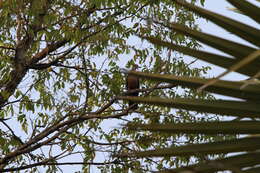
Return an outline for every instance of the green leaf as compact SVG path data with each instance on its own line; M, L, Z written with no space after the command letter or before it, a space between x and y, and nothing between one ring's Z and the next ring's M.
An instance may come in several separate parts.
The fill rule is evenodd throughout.
M215 154L228 153L235 152L252 151L257 150L260 146L260 137L247 137L249 138L245 138L230 140L215 142L199 144L195 144L183 146L167 148L158 149L139 152L129 153L125 153L118 155L121 157L153 157L184 156L202 155L209 154Z
M246 15L254 20L259 23L260 23L260 17L259 19L260 13L259 7L256 6L247 1L243 0L238 0L240 1L234 0L226 0L229 2L241 11Z
M223 115L227 115L232 116L258 118L260 117L260 110L259 103L257 102L234 101L228 100L210 100L194 99L190 99L180 98L170 99L155 97L148 97L150 98L142 97L121 96L117 98L119 99L131 101L138 103L142 103L161 106L172 107L174 108L190 110L190 111L205 112Z
M154 132L161 132L170 133L175 134L173 133L200 134L260 134L260 122L252 121L226 121L222 122L207 122L185 123L178 123L156 124L127 124L126 127L131 130L148 130Z
M77 95L71 95L70 98L71 101L75 103L76 102L80 99L79 98Z
M260 153L258 152L252 152L254 153L241 154L234 156L229 157L222 159L212 160L204 162L206 163L201 163L193 165L180 168L173 169L169 169L156 172L157 173L180 173L188 171L193 170L197 172L210 173L216 172L218 170L223 170L221 171L228 170L232 170L232 168L236 168L251 167L256 165L259 164L260 160ZM254 173L252 172L242 171L244 172L242 173ZM217 164L218 165L223 165L221 166L213 166ZM258 169L259 171L259 167L254 169Z
M254 168L248 169L242 172L245 173L259 173L260 171L260 167L256 167Z

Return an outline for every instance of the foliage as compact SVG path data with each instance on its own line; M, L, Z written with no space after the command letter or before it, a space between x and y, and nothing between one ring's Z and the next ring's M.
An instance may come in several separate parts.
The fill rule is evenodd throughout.
M229 135L229 134L238 135L236 139L219 139L218 141L202 142L194 144L188 144L180 146L162 147L158 148L154 147L150 147L143 151L124 152L126 153L117 154L122 157L132 157L136 158L151 157L164 157L169 158L181 156L185 156L190 157L199 155L208 159L199 161L195 164L178 168L171 166L167 168L161 169L157 172L168 172L179 173L188 172L192 173L225 171L258 173L260 164L259 155L260 143L259 132L260 128L259 123L260 108L259 104L260 100L260 73L259 69L260 65L260 51L258 47L260 46L260 30L253 27L204 9L181 0L175 0L176 3L192 11L218 25L252 44L248 46L243 44L205 33L192 29L180 24L155 20L154 23L158 24L173 32L181 33L196 39L201 42L221 51L227 55L220 55L209 52L197 50L186 46L178 45L166 39L158 38L157 35L149 36L145 35L138 35L142 38L156 45L181 52L227 69L226 71L215 78L205 79L207 78L159 74L155 74L139 72L128 72L129 74L155 81L166 82L171 84L193 89L200 93L214 93L228 96L226 100L223 99L211 100L203 98L183 98L141 97L119 97L120 99L133 101L139 103L185 109L199 113L203 112L206 113L217 114L217 116L228 116L233 118L227 118L223 121L200 122L188 123L164 122L138 123L132 122L126 125L129 130L151 132L161 135L168 134L168 135L185 134ZM249 17L258 22L260 18L259 8L244 0L227 0L239 10ZM245 81L235 81L221 80L220 78L234 71L250 77ZM223 158L210 158L211 154L228 154Z

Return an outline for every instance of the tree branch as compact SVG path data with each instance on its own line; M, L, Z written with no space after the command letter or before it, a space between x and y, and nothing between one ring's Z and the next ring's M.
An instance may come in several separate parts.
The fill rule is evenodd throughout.
M0 49L4 49L15 50L15 48L7 46L0 46Z
M35 55L32 59L29 64L29 68L31 68L36 65L38 64L35 64L44 58L50 53L65 45L65 44L69 42L69 40L65 39L64 40L58 41L57 42L47 46L48 47L46 47L40 52Z

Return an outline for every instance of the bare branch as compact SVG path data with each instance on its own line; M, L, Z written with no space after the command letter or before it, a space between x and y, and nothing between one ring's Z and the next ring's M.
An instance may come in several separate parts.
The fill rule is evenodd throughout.
M4 49L15 50L15 48L7 46L0 46L0 49Z

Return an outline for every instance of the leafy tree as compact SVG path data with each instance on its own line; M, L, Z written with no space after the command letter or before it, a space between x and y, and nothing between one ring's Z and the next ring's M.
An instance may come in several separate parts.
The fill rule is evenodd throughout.
M208 68L200 69L196 68L190 69L184 60L183 55L162 47L139 41L137 35L156 36L161 39L169 39L175 44L187 46L196 50L201 46L193 39L174 32L169 32L160 24L154 24L153 20L177 22L188 26L194 29L199 29L195 23L196 15L180 6L169 0L159 1L142 0L120 1L91 1L81 0L77 1L51 0L10 0L0 2L0 123L0 172L7 172L25 170L36 172L41 165L48 172L56 172L64 165L82 165L82 170L87 172L91 165L96 165L102 172L109 172L145 171L152 168L160 169L164 166L177 166L197 160L205 160L202 156L190 157L163 158L154 160L146 157L142 161L135 158L115 158L116 153L152 148L175 146L185 143L213 140L211 136L205 135L164 135L145 132L135 132L119 127L120 123L131 121L140 123L177 122L188 122L218 120L218 116L202 113L195 118L194 113L179 109L173 111L167 107L142 105L134 112L116 97L124 94L124 75L120 69L125 67L129 68L135 63L140 64L142 72L148 72L193 76L199 76L205 73ZM141 89L142 95L169 97L207 98L214 99L211 95L181 88L174 84L168 85L162 82L141 81ZM230 138L223 136L217 136L217 138Z
M175 146L155 148L153 147L149 148L144 151L137 151L127 152L119 154L122 158L169 157L185 156L190 157L200 155L208 158L208 160L201 160L196 164L180 167L182 168L171 167L157 171L162 173L166 172L181 173L185 172L194 173L213 173L223 171L230 171L238 173L258 173L260 169L260 139L259 135L260 131L260 108L259 104L260 98L260 75L259 66L260 52L259 48L260 44L260 30L254 27L204 9L181 0L176 0L175 2L211 21L235 35L250 43L246 45L217 36L198 31L176 23L153 21L160 24L171 31L180 33L194 38L201 42L221 51L227 55L216 54L208 51L195 50L186 46L181 46L154 36L139 35L140 37L156 45L179 51L183 53L222 67L227 70L214 79L209 78L193 77L159 74L154 74L139 72L127 72L130 74L142 78L179 85L186 88L195 89L199 92L207 92L220 94L228 97L221 99L214 100L197 98L175 98L141 97L119 97L122 99L147 104L165 106L175 108L180 108L197 112L212 113L218 116L230 116L223 121L215 122L172 123L165 122L139 123L133 122L127 125L130 130L139 131L147 131L156 133L162 136L165 133L169 135L184 134L227 135L239 135L236 139L223 140L206 142L201 142L194 144L187 144L180 146ZM233 5L243 14L260 23L260 12L258 7L244 0L226 0ZM222 76L234 71L249 77L246 81L237 81L221 80ZM223 158L217 158L207 157L213 154L228 154ZM235 100L229 97L237 98Z

